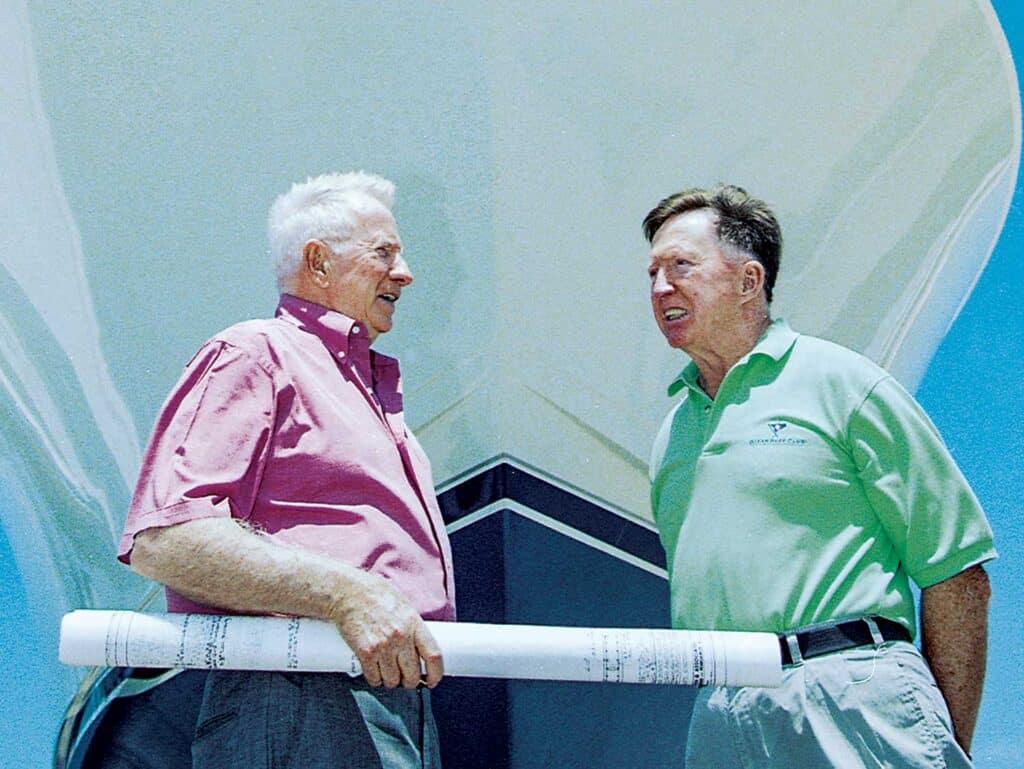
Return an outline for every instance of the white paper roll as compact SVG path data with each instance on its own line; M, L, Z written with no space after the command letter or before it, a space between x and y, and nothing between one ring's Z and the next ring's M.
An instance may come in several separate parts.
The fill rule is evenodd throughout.
M779 686L782 674L780 650L776 636L769 633L566 627L427 622L444 654L446 675L495 678L624 683L651 683L684 685ZM61 625L59 657L67 665L84 665L259 670L360 672L359 663L332 623L306 618L230 616L201 614L148 614L124 611L78 610L65 615Z

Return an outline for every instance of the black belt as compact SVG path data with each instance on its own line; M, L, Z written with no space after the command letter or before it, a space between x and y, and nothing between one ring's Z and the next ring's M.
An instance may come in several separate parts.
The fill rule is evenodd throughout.
M135 667L127 669L127 676L131 678L143 680L149 680L160 676L168 672L171 668L149 668Z
M783 665L794 664L787 640L788 635L795 635L802 657L807 659L846 649L875 644L870 627L864 619L855 619L845 621L829 622L798 629L789 633L778 633ZM910 633L903 625L882 617L872 617L884 641L911 641Z

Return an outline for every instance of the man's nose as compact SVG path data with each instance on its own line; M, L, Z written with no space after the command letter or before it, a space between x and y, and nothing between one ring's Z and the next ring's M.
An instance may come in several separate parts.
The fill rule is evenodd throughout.
M403 286L407 286L413 282L414 278L410 268L403 256L400 254L396 256L389 273L389 277Z
M673 288L667 280L664 269L659 268L656 273L651 288L651 292L652 296L662 296L672 292Z

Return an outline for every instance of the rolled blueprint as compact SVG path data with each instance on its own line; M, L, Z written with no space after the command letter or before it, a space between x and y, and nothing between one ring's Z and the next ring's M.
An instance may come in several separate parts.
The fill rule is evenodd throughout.
M441 647L447 675L492 678L691 685L779 686L782 674L780 648L775 634L767 633L641 629L616 629L431 622L426 623ZM60 637L60 661L70 665L83 665L288 671L328 671L359 675L360 665L332 623L309 618L230 616L202 614L149 614L125 611L78 610L63 616Z

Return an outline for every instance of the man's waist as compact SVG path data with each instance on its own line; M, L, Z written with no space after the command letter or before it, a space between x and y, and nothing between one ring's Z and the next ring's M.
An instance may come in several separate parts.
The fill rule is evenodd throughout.
M903 625L887 618L873 615L867 617L830 621L797 628L778 634L783 665L794 664L798 659L810 659L843 650L895 641L910 642L911 634Z

